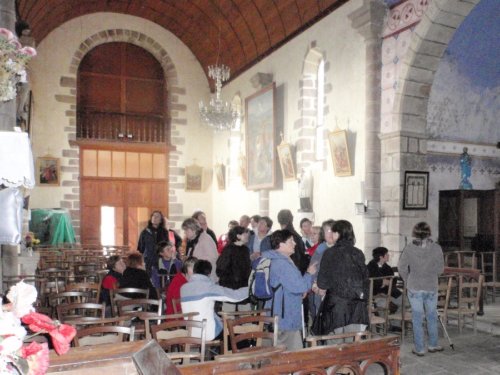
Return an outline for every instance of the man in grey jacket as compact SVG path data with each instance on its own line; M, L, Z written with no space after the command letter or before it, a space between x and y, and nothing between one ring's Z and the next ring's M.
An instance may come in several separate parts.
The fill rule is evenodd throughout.
M438 277L444 270L444 264L443 253L441 247L430 239L431 233L430 226L424 222L420 222L414 226L412 235L415 239L405 247L399 261L398 270L407 287L408 296L412 309L412 318L414 337L414 348L413 353L418 356L423 356L425 352L423 325L424 309L427 323L427 328L429 341L428 352L432 353L442 351L443 347L438 345L438 326L437 303Z

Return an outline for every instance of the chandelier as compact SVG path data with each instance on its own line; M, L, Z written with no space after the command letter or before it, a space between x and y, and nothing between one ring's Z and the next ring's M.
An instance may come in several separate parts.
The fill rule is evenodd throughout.
M230 76L230 68L222 64L220 65L216 64L208 67L208 76L214 80L216 89L215 96L211 98L209 104L205 105L202 100L199 103L200 118L203 123L217 131L232 130L240 116L239 110L233 108L231 104L221 99L221 94L222 82L227 81Z

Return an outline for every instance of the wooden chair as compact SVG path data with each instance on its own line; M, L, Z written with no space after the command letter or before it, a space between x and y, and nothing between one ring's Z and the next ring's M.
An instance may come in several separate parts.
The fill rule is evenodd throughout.
M76 347L83 346L90 346L104 344L116 343L124 341L133 341L134 337L134 327L112 326L97 326L95 327L86 328L78 330L74 339L74 343ZM124 339L128 336L128 340Z
M497 269L499 253L497 252L480 252L481 266L481 272L484 276L484 281L483 285L485 302L487 300L488 292L491 288L491 295L493 303L495 302L495 299L497 288L500 288L500 278L499 280Z
M384 277L378 277L370 278L369 296L368 305L368 311L370 322L370 328L373 333L377 332L384 336L387 334L389 322L388 317L390 313L390 309L391 295L394 276L388 276ZM388 283L388 289L387 294L374 294L375 285L379 283Z
M132 319L132 324L134 325L135 329L136 338L142 338L146 335L148 331L145 326L143 318L148 317L157 317L162 315L162 300L140 298L142 299L136 299L118 300L116 301L118 313L118 316L123 317L128 317Z
M451 291L452 289L455 277L454 275L441 275L438 279L438 287L437 310L443 324L447 323L448 310L450 306Z
M467 317L471 317L474 333L476 333L476 324L477 312L479 308L479 302L482 290L482 286L484 281L484 276L480 275L477 280L460 274L458 284L458 307L455 309L448 309L447 314L447 318L453 317L457 317L459 332L461 333Z
M271 340L271 346L276 346L278 342L278 316L273 317L262 315L253 315L251 316L246 316L233 319L228 319L226 322L228 328L232 352L237 353L247 352L257 350L254 348L262 348L265 344L265 340ZM248 348L239 348L238 344L247 340L253 340L255 344Z
M206 338L206 318L201 321L189 320L170 320L155 326L151 327L152 334L153 338L157 341L168 354L170 359L174 361L181 361L183 365L189 363L192 359L196 359L200 362L204 362L205 358ZM199 348L199 351L192 352L192 348Z
M364 331L362 332L354 332L338 334L324 335L312 335L305 338L306 343L311 347L315 347L319 345L329 345L329 342L336 342L340 343L353 342L357 342L371 338L371 331Z
M173 308L174 314L177 314L182 313L181 309L178 308L181 306L180 299L177 299L173 298L172 301Z
M98 303L100 295L101 287L101 283L92 283L83 282L79 283L74 283L66 285L65 291L69 292L70 291L74 291L87 292L89 295L88 302L94 303Z
M403 290L401 307L397 312L393 314L389 314L388 318L388 322L395 321L399 321L401 325L401 340L403 343L407 329L407 325L412 325L412 317L411 306L408 299L407 292L407 288L405 283L401 283L403 284Z
M49 306L52 312L51 313L54 317L56 312L56 307L61 304L84 303L88 303L89 297L89 292L76 292L72 291L70 292L62 292L50 295L49 296Z
M152 326L158 325L166 321L180 319L178 320L189 319L193 319L193 317L199 315L199 313L195 312L180 314L158 315L148 312L139 312L136 316L144 322L145 339L148 340L152 338L152 334L151 329Z
M450 252L445 252L444 257L445 265L449 267L465 268L476 269L477 265L476 251L452 251Z
M131 294L135 296L132 298L144 298L149 299L149 289L131 288L120 288L116 289L110 289L110 298L113 317L118 315L117 301L122 300L131 299L131 297L127 296Z
M131 325L131 321L126 318L122 317L114 317L110 318L96 319L89 317L85 317L81 318L76 318L68 321L67 324L74 326L77 330L80 329L98 326L121 326L128 327Z
M65 323L75 319L81 319L83 318L91 320L97 320L105 318L105 303L100 304L92 303L72 303L68 304L58 304L56 307L57 315L57 319L62 322Z
M223 349L222 354L224 355L230 353L228 348L229 336L229 332L227 324L227 320L246 316L263 315L270 315L270 309L265 309L263 310L237 311L232 311L230 312L226 311L222 311L218 313L223 319ZM247 326L240 332L237 331L237 333L244 333L246 329L250 329L255 328L251 326ZM240 327L234 327L237 329Z

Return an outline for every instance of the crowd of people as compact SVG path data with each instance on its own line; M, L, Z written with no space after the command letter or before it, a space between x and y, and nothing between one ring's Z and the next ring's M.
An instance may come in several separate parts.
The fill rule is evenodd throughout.
M356 239L352 224L345 220L326 220L319 227L306 217L300 221L300 235L294 228L292 211L283 208L276 217L281 229L272 231L273 220L267 216L243 215L239 221L229 220L228 231L218 238L208 226L205 212L197 211L182 223L184 239L166 225L167 221L160 211L154 211L140 236L136 252L129 254L125 263L117 255L108 259L109 272L102 282L101 300L110 305L110 289L129 287L150 289L150 297L164 296L167 314L178 312L197 312L200 318L207 319L207 340L221 338L223 327L217 311L251 310L255 302L249 299L249 279L253 263L265 257L270 260L269 282L274 292L273 298L261 303L273 315L279 315L278 344L285 345L289 351L302 348L305 331L321 335L365 331L370 323L368 312L369 277L394 276L394 270L389 264L389 250L381 246L372 250L373 259L366 264L364 253L355 247ZM432 242L429 224L420 222L413 229L414 240L402 252L397 269L408 290L408 297L413 311L414 353L419 356L444 349L437 343L437 291L438 277L443 271L443 255L440 246ZM391 304L400 310L403 297L394 277L391 292ZM373 286L373 294L388 293L388 281L377 280ZM423 325L424 316L427 323L428 341L426 346Z

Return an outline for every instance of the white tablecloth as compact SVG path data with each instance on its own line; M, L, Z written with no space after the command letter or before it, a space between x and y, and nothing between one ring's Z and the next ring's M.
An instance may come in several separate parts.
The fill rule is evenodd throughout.
M18 187L22 186L30 189L35 186L34 165L30 141L27 133L3 131L0 131L0 183L9 187Z

